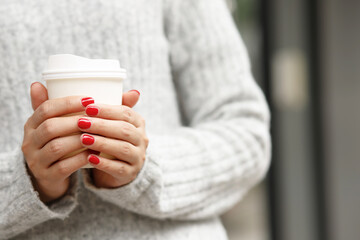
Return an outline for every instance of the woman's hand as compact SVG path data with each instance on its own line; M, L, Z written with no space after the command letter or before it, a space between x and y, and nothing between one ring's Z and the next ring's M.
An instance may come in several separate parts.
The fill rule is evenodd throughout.
M82 144L79 140L81 134L76 124L80 116L76 116L60 117L64 115L84 111L87 104L95 102L90 98L75 97L77 96L47 100L47 92L44 86L38 83L32 85L31 90L31 95L34 111L33 115L29 118L24 127L24 136L22 148L35 190L38 191L40 198L43 202L49 202L59 198L66 193L70 183L69 176L87 163L88 152L86 151L65 159L59 160L68 154L82 148Z
M145 122L143 118L131 108L126 106L115 106L99 104L92 104L87 106L86 112L89 117L80 118L78 124L80 130L87 133L81 135L81 141L84 147L96 151L88 157L89 163L95 167L92 171L93 180L97 187L114 188L122 186L129 183L135 179L144 164L145 158L145 154L148 144L148 139L145 132ZM96 152L105 153L111 156L99 156Z

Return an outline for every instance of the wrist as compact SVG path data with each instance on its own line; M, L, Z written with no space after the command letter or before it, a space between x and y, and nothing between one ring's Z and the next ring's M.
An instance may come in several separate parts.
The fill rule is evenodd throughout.
M37 191L39 195L40 200L44 203L47 204L56 200L64 196L67 191L69 187L70 183L69 179L65 179L64 181L58 182L51 182L41 181L37 180L34 176L31 175L31 180L35 191Z

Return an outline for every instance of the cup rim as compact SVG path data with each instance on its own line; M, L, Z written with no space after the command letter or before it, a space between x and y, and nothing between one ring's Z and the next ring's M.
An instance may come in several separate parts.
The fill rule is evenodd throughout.
M125 69L111 70L90 70L86 69L72 70L66 70L56 69L58 70L44 71L42 75L43 80L67 79L72 78L103 78L120 79L124 79L128 76Z

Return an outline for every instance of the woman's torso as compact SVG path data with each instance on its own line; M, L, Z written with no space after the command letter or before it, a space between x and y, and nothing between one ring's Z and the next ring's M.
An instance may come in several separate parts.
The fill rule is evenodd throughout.
M59 53L70 53L91 58L112 58L119 59L122 66L128 70L128 78L124 83L124 91L134 88L141 92L141 98L135 109L146 119L148 132L160 133L181 125L179 109L172 80L169 59L169 48L164 31L163 4L160 0L149 1L143 0L99 0L85 1L9 0L0 2L0 56L0 100L2 104L0 110L1 125L0 130L2 134L0 145L2 151L9 151L21 145L23 124L32 113L28 90L32 82L41 80L41 74L49 55ZM81 187L79 193L78 206L66 220L52 220L37 226L20 235L15 239L206 239L211 236L215 239L226 239L224 229L218 219L189 222L169 221L171 220L160 221L134 214L102 200L97 196Z

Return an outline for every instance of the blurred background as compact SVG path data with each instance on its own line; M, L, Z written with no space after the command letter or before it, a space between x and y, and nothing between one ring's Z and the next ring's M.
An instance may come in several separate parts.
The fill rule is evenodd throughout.
M241 34L248 48L252 64L253 74L265 93L272 112L272 121L273 155L271 169L266 179L249 193L236 207L222 217L231 240L243 239L250 240L360 240L360 126L360 113L359 109L360 99L360 41L359 25L360 19L360 0L227 0Z

